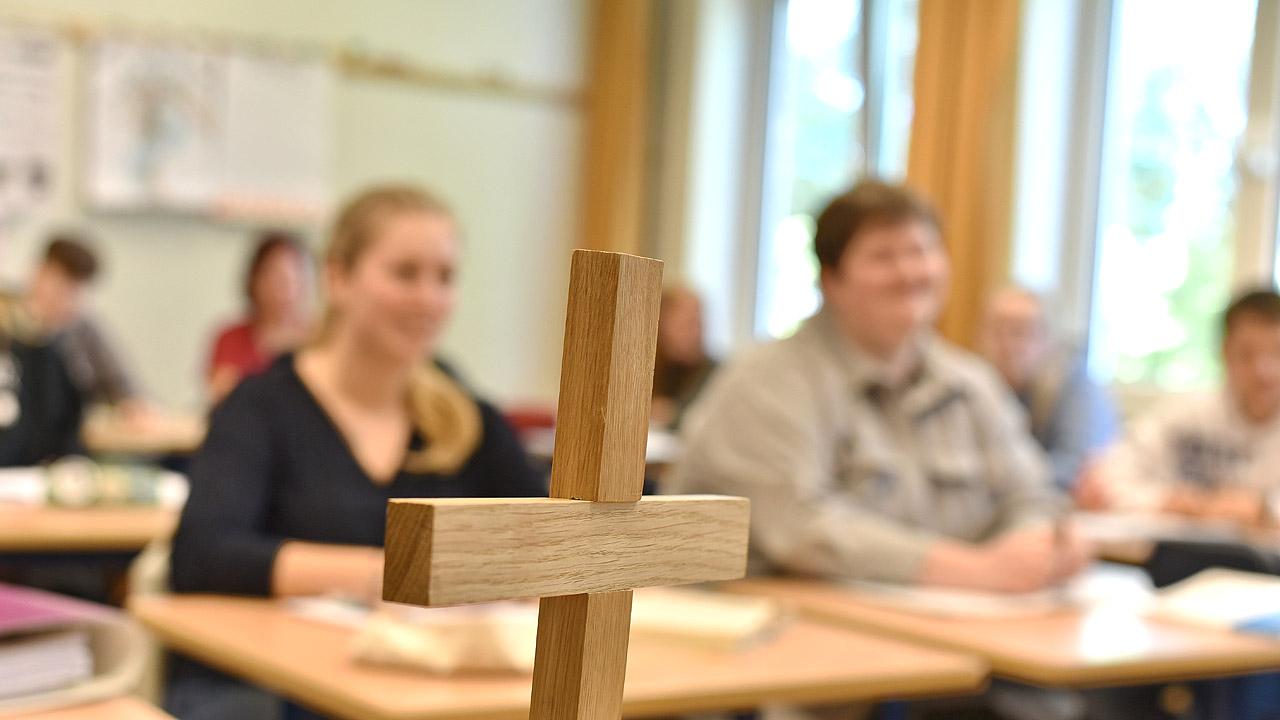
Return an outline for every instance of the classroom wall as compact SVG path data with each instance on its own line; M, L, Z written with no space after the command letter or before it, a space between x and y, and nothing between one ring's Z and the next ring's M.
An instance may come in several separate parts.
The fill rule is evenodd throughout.
M580 115L576 105L435 89L336 75L331 186L338 198L373 181L392 179L422 182L452 201L466 233L460 309L443 348L474 384L497 399L554 399L557 389L569 249L574 247ZM0 0L0 17L47 24L82 23L86 28L123 27L160 35L203 31L269 41L354 45L365 51L399 56L431 68L466 74L495 72L519 81L577 92L584 79L586 0L269 0L221 0L215 3L166 2L155 0ZM240 274L251 245L250 227L179 216L116 216L85 213L76 201L74 167L81 126L71 121L60 130L64 171L49 211L0 228L0 282L22 281L48 227L82 223L99 236L108 271L94 298L97 313L122 346L152 398L169 407L197 408L201 401L200 379L212 328L238 316ZM63 85L69 103L78 77L78 57L68 42ZM319 227L311 229L313 242L321 242Z

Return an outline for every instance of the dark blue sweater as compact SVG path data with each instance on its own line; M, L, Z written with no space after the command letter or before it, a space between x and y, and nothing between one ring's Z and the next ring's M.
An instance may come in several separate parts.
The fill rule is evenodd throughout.
M464 466L453 475L421 474L402 470L389 485L376 485L357 462L343 436L295 372L292 355L281 358L264 374L246 379L213 411L207 438L190 465L191 494L173 540L171 578L174 591L269 595L274 558L282 541L289 539L321 543L383 546L387 500L402 497L509 497L546 495L545 481L532 469L513 432L492 405L479 402L484 431L481 444ZM422 448L423 439L415 433L410 447Z

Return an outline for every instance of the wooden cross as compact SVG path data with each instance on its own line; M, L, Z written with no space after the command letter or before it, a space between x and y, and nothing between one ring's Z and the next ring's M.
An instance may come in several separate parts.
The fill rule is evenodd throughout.
M623 254L576 250L572 262L550 498L392 500L388 508L383 599L433 607L529 597L541 597L530 715L531 720L603 720L620 718L633 588L732 579L745 575L749 507L746 499L710 496L642 496L662 268L662 262Z

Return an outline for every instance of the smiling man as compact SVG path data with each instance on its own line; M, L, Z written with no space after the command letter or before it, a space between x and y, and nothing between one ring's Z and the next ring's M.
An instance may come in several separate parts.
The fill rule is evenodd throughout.
M686 451L672 482L678 490L720 492L751 497L754 559L768 569L829 576L1012 591L1037 590L1078 571L1086 556L1072 533L1053 533L1050 520L1059 507L1044 458L1027 432L1018 403L986 364L937 338L932 329L946 291L949 266L934 209L906 188L868 180L832 200L818 219L814 240L824 304L793 336L746 352L721 372L687 418Z

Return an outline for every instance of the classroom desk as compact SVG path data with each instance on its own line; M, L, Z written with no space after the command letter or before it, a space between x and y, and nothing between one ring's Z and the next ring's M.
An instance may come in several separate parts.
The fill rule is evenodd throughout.
M0 715L11 720L173 720L171 716L143 701L133 697L123 697L115 699L72 706L58 709L12 716Z
M212 596L137 597L129 608L168 647L266 687L320 712L360 720L524 720L527 716L531 684L529 676L477 675L450 677L352 664L348 652L352 630L294 617L274 601ZM793 618L775 636L739 652L715 651L675 642L637 636L631 641L623 714L638 716L747 708L773 702L822 703L963 694L977 691L985 682L986 664L972 656L934 650Z
M206 430L206 423L204 417L192 415L168 415L150 419L140 426L128 423L113 413L95 413L86 419L81 434L86 449L93 455L121 455L155 457L169 455L187 455L197 450L203 441Z
M1243 528L1229 521L1216 521L1162 514L1078 512L1072 517L1080 531L1093 545L1099 557L1107 561L1138 565L1146 563L1159 541L1182 541L1243 544L1274 552L1280 551L1280 532L1273 528Z
M764 578L742 580L720 585L721 590L767 597L789 604L808 616L852 628L879 632L890 637L921 642L946 649L977 654L990 662L994 675L1044 686L1073 688L1112 685L1132 685L1280 670L1280 641L1147 619L1129 610L1101 609L1088 612L1069 610L1036 617L993 619L960 619L936 617L895 610L860 599L858 591L821 581Z
M0 553L8 554L27 553L75 553L137 552L152 540L170 535L177 523L179 509L158 507L100 507L76 509L50 507L0 504Z

